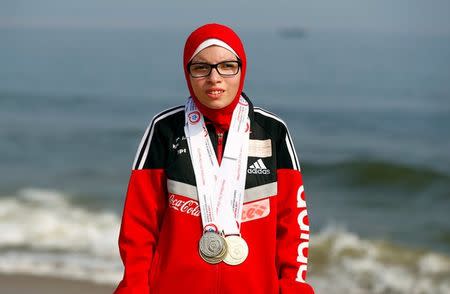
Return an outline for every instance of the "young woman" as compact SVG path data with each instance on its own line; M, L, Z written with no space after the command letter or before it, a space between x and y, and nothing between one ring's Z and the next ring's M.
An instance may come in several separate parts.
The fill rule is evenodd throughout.
M185 43L183 66L190 96L184 105L166 110L156 115L145 132L135 158L127 192L119 240L120 253L125 267L123 278L115 293L314 293L312 287L305 282L306 276L309 228L302 177L292 141L285 123L274 114L253 106L250 100L243 92L247 60L241 40L231 28L218 24L207 24L193 31Z

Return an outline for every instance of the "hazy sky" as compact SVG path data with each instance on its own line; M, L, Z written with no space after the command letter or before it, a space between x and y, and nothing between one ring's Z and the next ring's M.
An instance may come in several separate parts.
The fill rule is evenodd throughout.
M192 26L214 21L242 28L276 28L284 26L298 26L314 29L362 30L404 32L439 33L450 33L450 0L303 0L229 0L225 1L179 0L154 1L148 0L0 0L0 26L76 27L175 27Z

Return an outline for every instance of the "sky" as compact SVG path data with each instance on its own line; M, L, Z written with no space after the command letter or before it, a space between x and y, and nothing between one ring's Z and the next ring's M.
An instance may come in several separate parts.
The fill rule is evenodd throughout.
M218 22L241 28L262 29L286 27L300 27L310 29L323 29L388 32L413 32L437 34L450 34L450 0L289 0L225 0L221 1L189 0L167 0L163 1L139 0L0 0L0 27L69 27L98 28L179 28L187 26L191 27L209 22Z

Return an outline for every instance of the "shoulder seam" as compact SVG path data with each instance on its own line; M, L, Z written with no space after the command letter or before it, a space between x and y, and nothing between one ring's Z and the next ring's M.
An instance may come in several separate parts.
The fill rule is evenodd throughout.
M152 119L149 125L146 130L138 148L132 168L134 170L139 169L143 169L144 164L148 155L148 152L150 148L150 144L152 139L156 123L165 118L171 115L184 110L184 104L179 106L173 107L162 111L155 115ZM141 159L138 158L141 157Z
M256 112L266 116L274 119L282 123L286 126L286 123L279 117L275 114L260 107L254 107L254 112Z
M179 106L172 107L164 110L156 114L152 119L152 121L156 119L157 119L162 116L167 117L165 114L169 113L170 112L172 114L177 112L181 110L182 108L184 111L185 106L183 105L177 105ZM178 111L173 111L176 110Z

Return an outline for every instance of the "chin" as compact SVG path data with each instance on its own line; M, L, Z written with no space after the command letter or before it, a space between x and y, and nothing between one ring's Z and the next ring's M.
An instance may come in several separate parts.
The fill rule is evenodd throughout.
M209 105L205 105L209 108L214 109L220 109L225 107L227 106L223 103L216 103L212 102L214 103L209 103Z
M227 103L223 101L208 101L205 103L202 102L203 105L211 109L221 109L227 106L232 102L230 101Z

